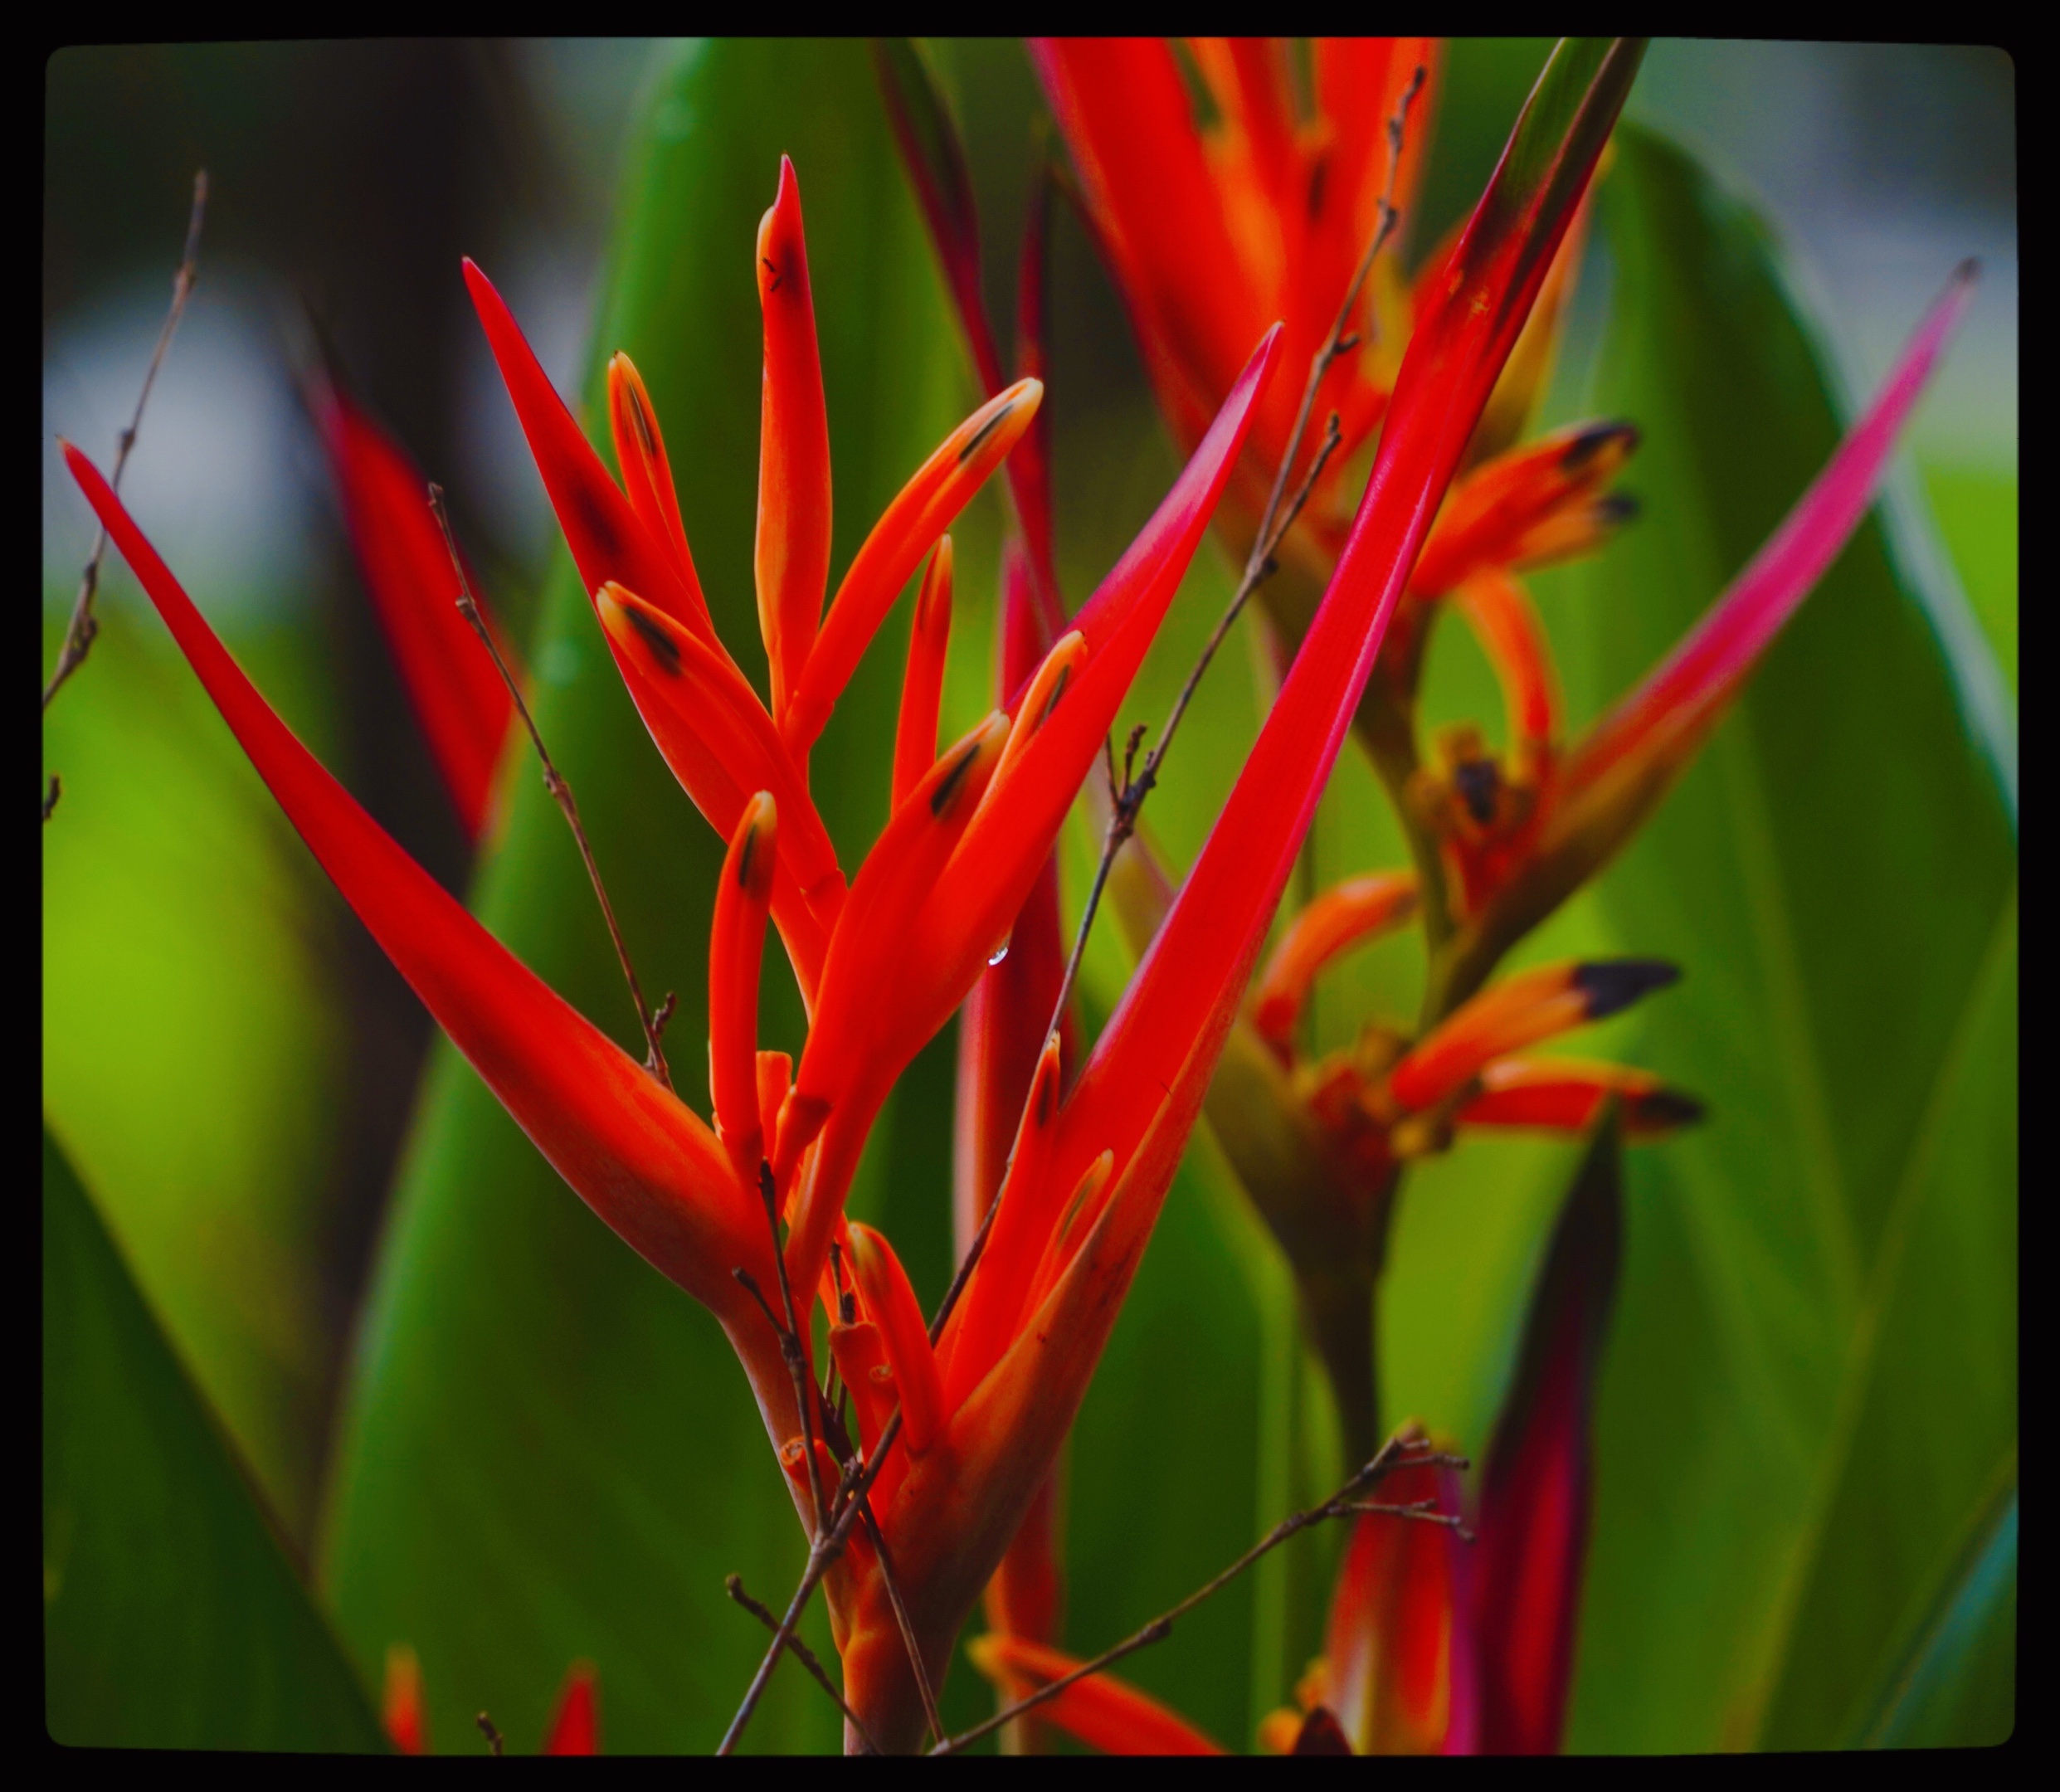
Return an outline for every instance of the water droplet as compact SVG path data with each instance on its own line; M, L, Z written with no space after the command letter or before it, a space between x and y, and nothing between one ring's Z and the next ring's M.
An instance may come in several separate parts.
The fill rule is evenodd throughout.
M987 963L990 967L999 967L1007 958L1011 942L1010 937L1006 937L988 957Z

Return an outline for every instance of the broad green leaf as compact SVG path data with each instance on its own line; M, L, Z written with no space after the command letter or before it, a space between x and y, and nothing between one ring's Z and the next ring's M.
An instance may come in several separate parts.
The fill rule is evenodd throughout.
M1908 1730L1921 1719L1896 1713L1898 1686L1913 1673L1927 1684L1950 1679L1953 1653L1982 1643L1980 1623L1925 1615L1949 1603L1937 1590L1968 1574L1966 1538L1994 1530L1996 1508L2015 1483L2018 1425L2016 1264L2018 953L2015 902L1999 916L1988 962L1969 989L1966 1011L1941 1069L1897 1191L1855 1332L1829 1446L1818 1474L1807 1572L1763 1740L1771 1747L1821 1746L1879 1728ZM2005 1632L1999 1687L1969 1719L1983 1727L1936 1738L1950 1742L2000 1741L2012 1726L2010 1653Z
M68 1746L366 1751L385 1746L363 1692L327 1623L311 1603L205 1402L181 1368L88 1196L46 1129L42 1146L42 1548L45 1721L51 1737Z
M519 1751L534 1747L569 1659L597 1663L611 1751L709 1750L719 1736L762 1648L763 1634L723 1595L728 1571L770 1604L782 1600L801 1565L801 1533L743 1379L712 1319L610 1235L559 1181L467 1069L446 1049L436 1054L367 1314L327 1524L324 1567L346 1635L363 1664L404 1639L420 1653L436 1739L463 1748L484 1706ZM860 46L723 42L669 53L646 94L592 364L621 347L643 371L665 427L687 529L719 630L748 671L762 677L751 577L762 337L751 257L783 152L793 156L801 187L830 421L835 499L832 582L885 503L956 418L959 356ZM627 701L575 582L560 571L531 657L543 681L538 721L572 785L646 988L680 993L670 1049L683 1091L703 1102L707 925L722 845L671 780ZM512 816L488 854L477 902L487 923L541 975L628 1045L634 1020L576 854L530 763L511 757ZM814 791L850 868L884 819L904 618L898 616L855 679L814 756ZM898 1239L928 1231L948 1250L947 1132L901 1124L899 1106L884 1117L869 1182ZM758 1747L834 1746L839 1721L819 1691L789 1667L779 1673L747 1740ZM776 947L767 955L767 1043L799 1045L799 1004ZM948 1037L916 1077L933 1108Z
M1641 1060L1710 1102L1707 1125L1631 1158L1624 1290L1601 1391L1598 1507L1570 1743L1575 1749L1692 1749L1753 1743L1775 1712L1796 1711L1790 1744L1837 1741L1779 1687L1785 1663L1823 1651L1814 1670L1858 1688L1869 1668L1809 1619L1820 1540L1868 1378L1868 1314L1901 1316L1894 1268L1932 1152L1954 1128L1959 1041L1980 1035L1980 982L2008 919L2015 845L1989 718L1962 711L1957 694L1994 682L1975 631L1905 572L1878 521L1870 520L1796 617L1697 766L1598 889L1603 913L1624 948L1677 959L1687 980L1646 1014ZM1600 212L1614 280L1603 350L1585 410L1636 420L1645 443L1625 484L1644 501L1641 519L1606 556L1541 583L1577 726L1645 672L1749 558L1832 450L1844 405L1757 220L1662 140L1625 126ZM1899 1516L1900 1486L1864 1471L1851 1485L1855 1539L1890 1537L1880 1597L1899 1610L1925 1591L1911 1575L1952 1541L1929 1526L1995 1463L1962 1461L1958 1432L1907 1440L1938 1496ZM1984 1144L1935 1223L1990 1304L2007 1301L2015 1248L1996 1216L2014 1207L2014 1161L1992 1110L1965 1122ZM1960 1331L1928 1303L1892 1353L1970 1351L1984 1414L2014 1400L2013 1332ZM2014 1040L2003 1039L1987 1075L2014 1078ZM1884 1381L1884 1402L1925 1398L1922 1387Z
M1999 1743L2009 1738L2014 1721L2019 1509L2014 1472L1995 1512L1983 1514L1967 1559L1958 1562L1934 1610L1929 1612L1855 1739L1867 1746L1914 1747Z
M42 1079L48 1122L93 1188L139 1281L290 1534L304 1548L312 1524L333 1350L321 1267L329 1234L343 1059L333 927L341 909L149 611L130 607L126 569L110 566L107 616L91 658L45 718L45 762L61 774L64 794L41 839ZM296 727L321 723L288 630L241 631L234 644L284 695Z

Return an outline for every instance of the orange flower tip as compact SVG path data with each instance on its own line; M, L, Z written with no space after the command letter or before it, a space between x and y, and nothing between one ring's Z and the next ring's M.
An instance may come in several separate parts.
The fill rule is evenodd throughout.
M1681 974L1678 966L1657 959L1626 958L1581 962L1575 967L1571 982L1584 996L1586 1018L1595 1021L1619 1011L1653 991L1678 981Z
M1040 380L1026 377L1004 391L967 421L968 434L957 450L957 463L963 465L973 457L1013 417L1016 427L1011 431L1011 446L1033 418L1041 402L1044 388Z
M932 815L938 820L947 819L957 806L963 793L976 784L975 772L994 761L1008 738L1009 718L1003 712L993 712L976 733L956 748L954 757L931 790L928 801Z
M1640 444L1641 434L1634 425L1622 421L1595 423L1577 431L1562 451L1560 463L1562 471L1571 475L1592 471L1591 463L1605 457L1612 468L1627 460Z
M647 650L652 669L670 677L679 677L682 666L682 650L670 627L633 595L611 580L595 592L595 601L604 624L618 640L625 640L625 631Z
M742 891L753 902L763 902L768 898L776 855L772 849L777 838L777 805L771 791L760 790L748 806L740 827L740 845L737 857L736 880Z
M611 395L618 393L631 421L640 450L647 460L656 457L656 431L640 377L626 353L617 351L609 363L608 377Z
M829 1116L832 1104L826 1099L790 1091L782 1108L777 1147L773 1161L776 1180L785 1186L799 1158L820 1133Z

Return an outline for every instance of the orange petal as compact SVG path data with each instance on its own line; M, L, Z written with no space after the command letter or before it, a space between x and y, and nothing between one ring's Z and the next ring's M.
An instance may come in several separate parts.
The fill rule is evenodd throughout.
M606 368L611 429L617 461L631 509L652 539L669 547L681 581L695 606L704 612L705 604L681 519L675 486L655 411L640 375L627 353L617 352Z
M709 643L715 641L714 630L699 591L684 582L669 541L650 533L607 471L548 378L506 305L483 272L468 259L463 264L465 279L584 587L590 594L612 579L640 592L669 616Z
M761 221L757 242L757 287L764 318L765 351L755 568L761 628L771 669L773 714L782 717L816 640L827 580L831 535L831 475L828 428L797 183L790 158L782 156L777 199Z
M832 921L842 898L842 875L833 846L802 780L756 694L726 654L711 647L624 587L611 582L595 595L600 620L619 654L658 698L652 734L668 758L691 763L689 741L715 757L738 790L769 789L780 806L782 823L779 855L819 921ZM734 817L724 832L734 832Z
M1508 977L1468 1001L1409 1052L1389 1074L1387 1089L1404 1112L1415 1112L1433 1106L1460 1088L1492 1059L1622 1010L1649 992L1678 980L1678 967L1658 959L1623 958L1613 960L1570 962L1542 967Z
M885 510L848 568L781 723L782 734L796 753L811 747L880 623L922 557L1010 451L1035 416L1044 391L1038 381L1020 381L980 407L934 451Z
M1512 772L1518 782L1536 787L1548 774L1559 727L1559 699L1549 650L1534 608L1522 588L1504 573L1488 571L1475 577L1455 593L1453 601L1481 643L1501 685L1510 731Z
M495 772L513 712L513 701L489 655L456 606L457 582L442 535L426 504L426 483L400 446L332 382L316 400L317 418L338 489L353 553L411 703L462 824L475 841L485 825ZM493 628L475 578L469 582L485 621Z
M771 792L760 791L748 805L728 851L716 894L710 938L709 1006L711 1093L718 1132L744 1186L755 1187L765 1153L757 1045L760 966L777 849L777 806Z
M935 762L941 694L952 616L953 557L952 538L947 533L940 539L918 594L911 633L897 726L890 807L898 807Z
M860 1434L860 1443L869 1458L876 1442L899 1400L899 1391L884 1346L880 1326L869 1319L832 1324L829 1335L831 1352L840 1376L850 1393Z
M1164 1705L1105 1670L1078 1681L1040 1707L1038 1715L1089 1746L1114 1755L1222 1755L1222 1746ZM1079 1660L1045 1643L1006 1633L992 1632L967 1642L967 1653L976 1667L1002 1691L1020 1681L1030 1691L1064 1677L1083 1665Z
M1253 1006L1254 1026L1286 1061L1293 1056L1295 1030L1303 1002L1316 975L1338 956L1405 921L1415 912L1418 889L1413 872L1376 873L1344 881L1316 898L1290 923L1259 979Z
M1638 431L1627 423L1602 422L1573 426L1490 460L1455 484L1411 576L1410 590L1420 597L1436 597L1449 591L1483 568L1496 567L1514 569L1571 556L1600 545L1635 508L1600 494L1638 446Z
M903 1433L912 1456L924 1454L939 1433L943 1410L937 1362L920 1307L905 1273L886 1239L872 1228L854 1222L850 1226L853 1273L893 1371L903 1412Z
M546 1755L597 1755L601 1752L597 1704L597 1671L591 1663L575 1663L568 1673L541 1752Z
M1626 1138L1659 1137L1703 1118L1703 1104L1649 1073L1608 1064L1563 1059L1532 1059L1504 1057L1484 1066L1479 1074L1481 1092L1461 1106L1455 1118L1460 1125L1533 1128L1567 1132L1582 1132L1593 1123L1609 1096L1616 1097Z

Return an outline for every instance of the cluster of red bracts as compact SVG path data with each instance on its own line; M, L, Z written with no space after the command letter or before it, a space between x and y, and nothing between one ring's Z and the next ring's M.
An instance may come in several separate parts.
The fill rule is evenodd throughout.
M1379 451L1303 645L1203 852L1159 916L1140 971L1076 1074L1050 1024L1058 954L1051 846L1259 420L1279 410L1280 327L1251 329L1212 402L1180 426L1192 453L1163 503L1088 603L1068 621L1053 580L1036 378L996 391L914 474L854 556L827 607L831 473L797 182L787 165L756 245L766 353L755 579L771 689L762 699L718 638L693 562L655 408L626 356L610 363L606 395L618 482L549 383L493 286L468 262L472 297L613 660L661 755L728 847L710 944L710 1125L519 963L368 817L263 703L91 464L67 446L71 470L240 741L318 859L458 1047L570 1185L632 1247L714 1312L743 1364L806 1527L817 1524L795 1390L760 1291L786 1276L800 1302L823 1301L855 1448L871 1451L902 1420L870 1497L929 1675L940 1678L961 1625L1031 1512L1048 1509L1049 1476L1220 1060L1249 1030L1239 1010L1291 867L1419 557L1543 293L1637 63L1634 51L1558 56L1480 207L1439 263L1391 382L1381 387ZM482 825L509 713L450 622L456 583L399 455L339 397L329 414L353 530L416 693L462 813ZM889 1244L842 1212L851 1176L880 1104L915 1053L963 1003L960 1212L995 1209L986 1252L934 1343ZM1511 981L1361 1080L1400 1115L1488 1124L1596 1103L1507 1054L1655 981L1647 968L1584 967ZM890 820L849 879L808 792L808 754L874 635L927 553L895 742ZM1027 544L1012 555L1001 708L940 754L936 734L952 595L948 525L975 490L1007 461ZM1680 752L1678 714L1713 707L1799 596L1796 554L1759 588L1748 648L1732 624L1704 631L1590 754L1604 787L1639 782L1647 739ZM870 1541L858 1531L826 1585L849 1701L884 1746L910 1746L923 1731L914 1679ZM1537 511L1534 487L1585 486L1577 453L1561 447L1549 464L1459 504L1439 552L1464 565L1468 537L1550 543L1569 501ZM1288 935L1265 980L1274 1064L1307 982L1384 899L1361 891ZM1833 468L1839 501L1777 539L1820 570L1863 504L1900 411ZM759 946L768 920L783 942L811 1022L799 1064L756 1049ZM1005 1609L1054 1605L1032 1566L999 1595Z

